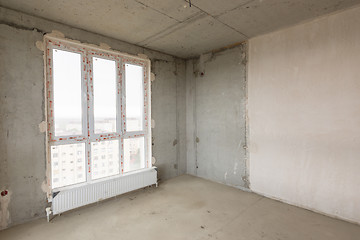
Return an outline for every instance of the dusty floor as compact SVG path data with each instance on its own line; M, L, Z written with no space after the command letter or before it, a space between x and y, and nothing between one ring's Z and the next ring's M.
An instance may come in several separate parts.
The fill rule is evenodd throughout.
M164 182L157 188L149 188L131 193L94 205L69 212L56 217L48 224L45 218L11 228L0 232L0 240L45 239L60 240L82 239L99 239L103 240L120 239L155 239L159 240L188 239L244 239L248 240L265 239L298 239L335 240L360 239L360 226L334 219L250 193L245 192L226 186L191 176L185 175Z

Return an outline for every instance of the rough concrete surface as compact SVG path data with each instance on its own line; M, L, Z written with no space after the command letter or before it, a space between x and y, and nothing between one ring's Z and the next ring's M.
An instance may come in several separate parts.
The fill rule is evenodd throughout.
M186 96L186 155L187 169L186 174L196 175L196 112L195 114L196 108L196 104L195 99L196 89L195 72L194 67L196 60L186 60L186 93L185 98Z
M247 187L246 173L247 169L246 162L246 146L245 115L246 91L246 44L218 53L205 55L196 60L187 60L187 66L194 62L195 66L190 66L195 74L188 73L187 78L187 98L189 109L187 112L189 115L187 128L194 130L196 136L188 136L196 139L188 139L189 146L187 149L189 157L188 162L188 173L201 177L233 186L242 188ZM196 145L193 148L194 140Z
M157 126L152 130L153 146L153 154L156 158L156 165L158 168L160 173L158 177L162 180L177 176L180 174L184 174L186 170L185 159L183 156L186 150L182 148L185 146L184 138L185 128L184 122L177 118L182 116L186 112L182 110L185 106L184 102L185 98L181 96L181 92L185 92L185 80L185 65L183 61L175 62L169 62L161 60L154 60L152 63L152 71L156 73L156 79L152 84L152 116ZM177 139L181 131L181 142ZM180 146L182 151L180 161Z
M105 0L101 1L93 0L75 0L69 1L47 0L0 0L0 5L12 9L93 32L164 52L183 58L195 57L203 53L245 40L255 36L269 32L329 13L347 8L360 3L360 0L293 0L289 1L269 0L191 0L193 6L189 6L188 0Z
M152 132L155 137L153 156L157 159L159 166L159 178L166 179L184 173L186 168L185 153L185 122L184 118L185 98L185 61L171 56L92 33L6 9L0 7L0 166L0 190L7 190L12 193L8 205L1 201L0 224L0 229L40 217L45 215L46 196L41 187L45 179L45 133L40 131L39 125L44 119L44 88L43 65L43 52L36 47L36 41L42 41L43 34L56 29L65 34L65 37L88 43L96 44L105 43L116 50L132 54L146 54L153 62L153 71L156 76L152 89L152 118L157 120L156 125ZM173 146L175 139L177 144Z
M318 20L276 32L250 40L248 90L249 94L250 158L250 181L252 190L287 202L351 221L360 223L360 158L360 80L360 7L317 19Z
M8 189L12 194L8 205L9 217L6 221L2 219L6 224L0 226L0 230L13 222L21 222L44 215L44 209L46 205L46 195L41 188L42 183L45 179L45 134L39 131L38 124L44 120L44 88L43 65L43 53L36 48L35 42L42 39L42 35L36 31L28 31L16 29L5 25L0 25L0 50L1 54L0 61L0 154L0 187L1 191ZM3 214L2 218L7 217Z
M50 238L54 240L71 239L105 239L109 240L116 239L130 240L143 239L184 239L199 240L203 239L248 240L272 239L277 240L302 240L306 239L327 240L357 240L360 235L360 226L331 218L250 193L220 184L187 175L167 180L157 188L148 188L127 194L120 197L69 212L56 217L48 224L44 218L5 230L0 232L0 239L13 240L44 240Z
M153 154L159 168L159 177L163 180L177 176L185 172L241 188L248 187L247 175L245 113L246 91L245 48L241 46L214 54L202 55L200 59L183 60L166 54L104 36L110 36L186 57L193 56L218 47L269 31L313 17L348 7L359 2L354 0L330 1L286 1L280 4L274 0L264 1L233 1L197 0L189 11L176 1L176 12L171 7L174 1L123 1L117 6L127 14L112 11L110 6L103 8L103 1L85 5L79 0L71 2L78 7L71 8L63 1L22 1L14 0L0 3L29 13L93 31L99 30L97 34L1 7L0 14L0 190L8 189L8 197L0 199L0 229L44 216L46 201L42 188L45 178L45 134L39 130L39 125L44 119L43 62L42 53L36 46L36 41L41 41L44 33L59 30L67 37L87 43L108 45L113 49L132 54L146 54L152 61L152 71L157 77L152 86L152 117L157 125L152 130L154 139ZM255 59L251 75L250 117L251 151L251 183L253 191L359 223L359 161L357 161L359 140L358 88L359 36L359 7L309 23L250 40L250 56ZM144 200L134 208L122 205L118 209L119 215L106 218L114 206L103 209L98 218L104 231L99 234L94 226L99 223L87 208L79 210L87 218L75 216L76 211L63 216L74 216L81 229L80 233L73 228L74 224L58 218L53 221L63 227L62 231L74 238L100 238L102 233L111 238L119 235L140 237L140 226L150 237L185 238L204 238L243 239L267 237L271 239L304 239L312 237L316 239L353 239L359 229L353 225L233 189L227 187L188 177L166 182L158 191L162 194L155 198L150 212ZM13 229L24 230L24 234L11 229L0 233L25 238L40 234L39 239L51 236L51 231L58 231L57 225L47 225L41 220ZM151 191L142 194L150 199L157 194ZM237 199L236 195L246 196L245 200ZM210 213L218 213L215 220ZM135 223L141 223L138 228L133 228ZM115 17L119 24L110 21ZM249 28L242 31L244 23ZM145 15L141 20L136 14ZM89 14L80 18L84 11ZM209 206L214 210L203 210ZM109 1L110 5L119 2Z

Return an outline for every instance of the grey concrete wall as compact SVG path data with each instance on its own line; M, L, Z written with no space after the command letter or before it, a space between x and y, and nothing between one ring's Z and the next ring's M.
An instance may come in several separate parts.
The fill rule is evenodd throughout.
M195 100L196 88L196 81L195 79L196 75L195 71L194 66L197 60L187 60L186 63L186 156L187 168L186 172L192 175L196 175L196 117L195 110L196 104Z
M7 210L10 214L10 223L22 222L43 215L46 204L46 196L41 187L42 183L45 179L45 134L39 132L38 124L44 120L44 94L43 89L44 85L42 52L35 47L34 42L42 38L42 34L35 31L21 30L2 24L0 27L0 53L0 140L0 190L8 189L10 197L8 208L2 209L1 224L1 228L7 227L8 221ZM1 208L5 203L1 201ZM0 196L1 200L5 198Z
M249 54L249 77L248 81L249 103L250 149L250 177L251 189L256 192L286 202L350 221L360 223L360 76L360 7L320 18L308 23L255 38L250 40Z
M176 60L172 62L157 59L152 62L152 70L156 75L156 79L152 84L152 118L155 122L155 127L152 134L153 142L153 155L156 159L156 166L158 167L160 180L168 179L177 176L186 172L185 143L185 99L184 95L185 91L185 65L183 60Z
M157 160L156 164L159 168L159 178L166 179L186 172L185 148L185 61L171 56L103 36L6 9L0 7L0 150L0 190L6 189L10 192L7 197L0 197L0 229L45 215L46 196L41 187L45 180L45 133L40 133L38 125L44 119L44 89L43 66L43 53L35 47L35 43L42 40L43 34L54 30L58 30L65 34L65 37L93 44L106 43L114 49L132 54L142 53L148 55L152 61L152 71L157 75L152 87L152 117L156 123L153 133L154 138L153 155Z
M245 120L246 98L246 44L241 46L228 50L212 54L203 55L199 59L187 61L186 97L187 103L187 152L188 156L187 161L187 173L236 187L241 188L247 188L246 143L246 124Z

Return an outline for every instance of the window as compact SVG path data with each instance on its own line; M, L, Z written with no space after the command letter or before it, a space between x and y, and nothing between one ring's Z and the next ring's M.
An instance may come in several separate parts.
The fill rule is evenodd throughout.
M150 61L145 59L91 47L70 41L46 36L45 40L46 44L46 87L49 153L51 172L51 183L52 189L59 189L73 185L98 181L105 178L124 175L129 172L151 167L150 127L148 123L150 116L150 100L149 79Z

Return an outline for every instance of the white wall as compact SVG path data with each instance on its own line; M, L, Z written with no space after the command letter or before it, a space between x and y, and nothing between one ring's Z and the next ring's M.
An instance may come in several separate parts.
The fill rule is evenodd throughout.
M351 221L360 223L360 7L352 9L317 19L311 22L255 38L249 41L248 91L249 99L248 103L250 132L250 179L251 189L255 192L300 206Z

